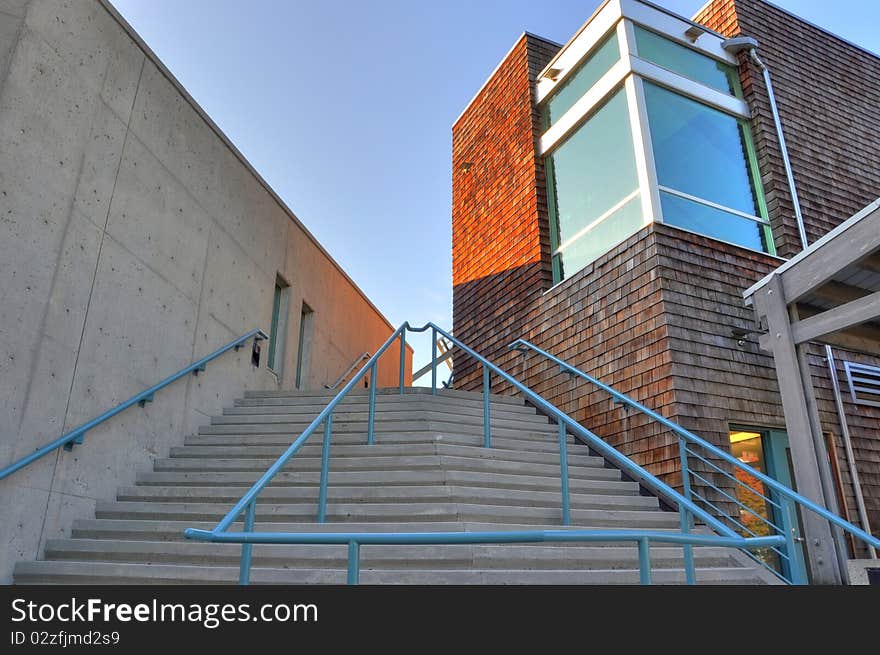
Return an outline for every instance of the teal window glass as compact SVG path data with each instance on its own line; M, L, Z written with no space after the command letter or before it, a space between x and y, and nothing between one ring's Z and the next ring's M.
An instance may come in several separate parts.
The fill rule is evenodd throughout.
M616 32L612 32L577 68L568 78L557 87L544 105L543 116L545 128L550 126L579 100L619 59L619 48Z
M698 233L763 252L772 252L768 243L769 231L767 226L747 218L665 192L661 190L660 197L662 210L665 222Z
M772 243L752 153L750 137L746 123L742 120L660 87L646 82L644 86L649 125L664 217L664 222L757 250L772 252ZM737 212L754 218L742 217ZM693 198L684 198L682 193Z
M622 89L614 95L547 158L552 231L554 276L557 282L579 270L641 227L643 223L638 187L635 157L626 98Z
M636 25L634 27L637 52L639 57L674 72L722 92L734 95L741 96L737 70L731 65L718 61Z

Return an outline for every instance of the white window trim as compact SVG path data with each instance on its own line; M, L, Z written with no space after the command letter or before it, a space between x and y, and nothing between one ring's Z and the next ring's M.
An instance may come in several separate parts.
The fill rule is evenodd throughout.
M637 188L620 200L594 220L558 246L553 255L563 253L565 249L587 234L599 225L629 202L640 195L640 189Z
M678 190L670 187L659 185L658 189L663 192L727 213L761 224L763 226L770 226L770 222L758 216L752 215L730 207L696 196Z
M584 60L593 53L596 47L615 26L622 16L620 4L620 0L611 0L595 14L549 64L545 68L539 75L536 86L536 103L540 103L559 85L564 83ZM551 69L561 71L553 80L545 74ZM625 54L622 50L619 57L624 58Z
M751 116L748 106L743 100L724 93L636 56L630 56L630 69L645 80L667 88L677 93L732 115L748 120Z
M649 127L644 89L642 80L636 76L631 75L626 78L625 86L637 171L644 220L643 226L653 221L662 221L662 214L653 148ZM635 47L635 37L632 23L628 21L621 21L618 25L618 35L621 42L628 50Z
M738 67L738 59L721 47L724 39L708 31L699 36L693 41L686 36L686 31L692 27L692 23L681 19L635 0L620 0L622 16L646 28L699 53L725 63ZM634 49L629 52L635 53Z
M701 54L737 68L738 59L722 48L723 38L708 31L692 40L686 34L693 24L685 19L676 17L637 0L608 0L588 21L539 74L536 86L536 103L540 104L559 85L564 83L575 69L590 55L605 36L624 18ZM627 48L621 43L621 58L636 54L635 44L632 40ZM552 69L560 71L553 80L546 74Z
M549 153L551 149L559 145L579 126L583 119L595 111L602 103L616 92L630 73L629 58L618 61L567 111L540 137L539 146L539 154L543 156Z

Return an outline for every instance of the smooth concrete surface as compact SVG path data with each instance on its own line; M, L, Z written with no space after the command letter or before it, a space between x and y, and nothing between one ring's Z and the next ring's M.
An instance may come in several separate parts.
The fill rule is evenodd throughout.
M336 378L361 353L375 350L393 329L123 22L100 0L0 0L0 445L0 466L14 461L254 327L269 330L276 275L291 284L285 355L278 375L267 370L268 346L264 343L259 370L250 365L250 347L212 362L205 373L176 382L143 409L133 408L89 433L82 447L54 453L0 483L0 582L8 582L15 560L36 558L47 538L67 536L72 520L92 514L98 500L112 500L118 486L132 483L141 472L247 390L291 389L295 382L301 303L313 309L311 353L305 386L312 389ZM394 348L380 368L379 385L396 384L399 352Z

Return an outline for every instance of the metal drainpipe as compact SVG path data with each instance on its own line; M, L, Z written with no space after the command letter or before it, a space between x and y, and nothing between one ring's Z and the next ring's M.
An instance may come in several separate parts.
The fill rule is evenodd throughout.
M833 351L830 345L825 345L826 354L835 402L841 429L841 435L844 443L851 480L854 492L859 516L862 527L865 531L870 533L871 529L867 513L859 478L843 403L839 388L838 379ZM874 548L867 546L870 559L876 559L877 555Z
M772 82L768 68L759 57L756 49L752 48L749 53L752 60L762 71L773 116L791 195L798 228L803 247L805 250L809 246L794 179L784 135L775 97Z
M772 113L791 195L800 238L804 249L809 246L792 170L780 117L776 101L769 69L760 58L757 53L758 41L751 37L734 37L723 42L721 47L735 54L743 50L748 50L750 59L755 63L762 72Z
M757 53L758 41L752 37L741 36L728 39L722 43L722 48L734 54L747 50L751 60L762 71L785 169L803 250L809 245L787 148L769 69L760 58ZM849 577L847 563L848 557L846 547L840 530L832 529L839 570L843 583L848 585ZM820 460L816 462L823 480L822 484L825 504L834 507L833 488L825 479L830 477L830 473ZM824 444L820 438L815 445L817 452L817 456L821 457L820 453L825 453ZM809 367L801 373L809 376Z

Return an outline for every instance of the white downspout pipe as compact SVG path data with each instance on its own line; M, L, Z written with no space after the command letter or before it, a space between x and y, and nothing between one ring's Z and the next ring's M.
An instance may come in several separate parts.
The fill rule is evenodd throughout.
M728 39L722 42L722 48L734 55L747 49L751 60L762 72L766 88L789 187L799 234L803 250L809 245L787 148L769 69L757 54L758 42L753 37L741 36ZM848 584L849 576L847 564L847 551L840 529L832 529L840 574L844 584ZM833 486L828 469L819 460L816 464L819 468L826 505L833 507ZM813 435L817 453L825 453L825 446L819 435Z
M722 48L734 54L748 49L750 58L762 72L774 121L795 214L798 229L803 249L807 249L808 241L804 223L783 130L779 114L769 70L757 54L758 41L751 37L735 37L722 42Z

